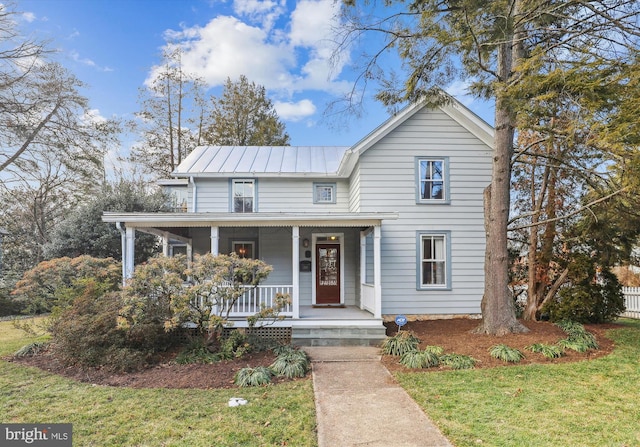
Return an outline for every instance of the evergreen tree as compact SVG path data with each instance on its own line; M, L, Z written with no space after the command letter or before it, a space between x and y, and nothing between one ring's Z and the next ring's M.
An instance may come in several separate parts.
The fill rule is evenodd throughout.
M266 96L265 88L249 81L245 76L241 76L238 81L232 82L230 78L226 80L221 98L212 98L213 107L212 124L208 130L206 138L210 144L223 145L255 146L272 145L277 146L288 145L290 139L271 102Z

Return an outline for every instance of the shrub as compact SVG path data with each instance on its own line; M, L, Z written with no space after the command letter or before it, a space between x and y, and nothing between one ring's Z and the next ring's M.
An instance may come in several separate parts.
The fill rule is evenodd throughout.
M176 358L176 363L181 364L189 364L193 363L204 364L209 364L218 361L218 357L209 350L205 342L202 338L198 337L191 340L179 353Z
M248 288L255 287L268 276L273 268L260 260L239 258L236 254L215 256L207 254L195 257L191 265L187 266L186 257L178 256L169 258L162 256L150 259L147 263L136 268L131 279L124 289L125 304L121 312L121 325L128 327L135 326L141 320L161 321L168 331L181 327L187 323L194 325L201 336L218 343L225 328L230 326L229 315L236 302L246 293ZM263 309L264 313L252 320L253 325L261 318L277 318L277 310L270 311Z
M399 331L396 335L386 338L382 343L382 353L395 356L400 356L405 353L410 351L417 350L420 340L408 331Z
M54 318L50 328L52 336L52 351L66 364L76 364L87 367L103 366L115 371L129 371L139 369L153 360L153 355L170 346L170 341L160 322L147 321L133 330L123 329L117 325L118 312L122 304L121 294L116 292L104 293L104 288L92 281L88 281L84 286L84 294L76 299L70 307L61 312L58 317Z
M457 370L460 369L471 369L475 367L476 360L470 356L452 353L453 354L445 354L440 357L440 362L445 365Z
M268 384L271 382L272 372L268 367L259 366L254 368L244 368L238 371L235 376L234 381L236 385L241 387L254 386L259 386Z
M248 337L245 332L236 329L231 331L229 335L221 340L218 355L220 359L229 359L242 357L243 355L252 351L252 346L248 341Z
M597 269L593 260L584 255L576 258L574 263L570 267L570 285L562 288L555 299L550 301L543 307L542 312L548 314L551 321L558 321L566 319L583 323L601 323L614 320L625 310L624 299L621 286L615 275L607 268Z
M510 347L504 344L499 344L491 347L489 350L491 357L507 362L517 363L521 361L524 357L523 353L519 350L515 348Z
M84 293L82 285L84 280L92 280L100 284L106 290L114 291L118 289L121 281L121 273L120 264L111 258L94 258L90 256L81 256L74 258L63 257L41 262L35 267L24 274L22 279L17 283L12 295L18 302L24 303L28 313L44 313L66 308L72 304L73 300Z

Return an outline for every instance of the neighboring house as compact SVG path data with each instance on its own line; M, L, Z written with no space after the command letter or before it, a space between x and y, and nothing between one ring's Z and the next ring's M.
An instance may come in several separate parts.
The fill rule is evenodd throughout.
M277 292L290 293L293 304L283 313L289 317L281 325L292 326L296 340L309 336L319 327L331 327L351 338L349 331L358 327L373 328L371 338L380 337L383 318L391 319L398 314L428 318L478 314L484 286L485 235L482 191L490 184L493 129L461 104L455 101L434 109L416 103L405 108L351 147L240 147L212 146L196 148L173 173L174 178L161 183L176 194L178 207L185 212L165 213L104 213L103 221L114 222L123 231L124 277L132 275L135 231L149 232L164 238L166 255L180 251L190 256L194 253L237 253L241 256L259 258L273 266L273 271L260 290L259 297L248 298L236 308L235 316L250 314ZM326 334L318 336L312 343L331 344Z

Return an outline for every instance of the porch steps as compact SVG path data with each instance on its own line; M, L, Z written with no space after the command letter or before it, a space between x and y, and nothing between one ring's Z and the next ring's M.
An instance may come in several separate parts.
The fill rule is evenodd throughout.
M358 325L356 324L348 325L316 324L312 326L292 326L292 344L299 346L378 346L386 337L386 329L381 323L377 325Z

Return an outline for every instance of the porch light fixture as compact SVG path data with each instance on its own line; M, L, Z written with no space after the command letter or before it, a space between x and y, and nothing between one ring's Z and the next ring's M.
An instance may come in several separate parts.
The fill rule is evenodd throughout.
M303 247L307 248L308 246L309 248L309 239L305 238L302 243Z
M335 236L330 236L329 239L333 241L334 241L338 238Z

